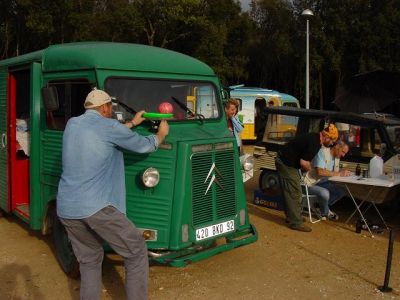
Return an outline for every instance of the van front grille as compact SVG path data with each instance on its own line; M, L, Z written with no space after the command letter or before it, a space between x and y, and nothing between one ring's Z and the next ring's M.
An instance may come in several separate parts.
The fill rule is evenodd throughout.
M211 222L216 223L220 220L235 216L236 212L236 193L234 152L232 148L224 151L200 152L192 154L192 203L193 225L196 226Z

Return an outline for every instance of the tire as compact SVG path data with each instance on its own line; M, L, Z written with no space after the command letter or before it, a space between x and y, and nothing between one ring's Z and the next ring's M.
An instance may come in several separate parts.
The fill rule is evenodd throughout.
M54 210L53 217L53 227L52 231L53 235L53 239L55 247L56 256L59 263L64 272L71 278L78 278L80 274L79 269L79 264L76 258L72 249L72 245L71 244L66 231L63 225L60 221L55 211Z
M282 194L279 182L279 178L277 173L278 172L269 170L263 169L259 177L259 187L262 192L268 196L281 196Z

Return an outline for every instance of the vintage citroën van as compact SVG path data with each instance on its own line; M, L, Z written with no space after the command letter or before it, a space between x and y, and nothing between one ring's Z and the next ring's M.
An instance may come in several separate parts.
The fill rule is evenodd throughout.
M40 230L44 234L53 233L58 261L67 274L76 275L77 265L66 234L55 213L57 189L61 171L61 158L63 130L68 119L84 112L83 103L88 92L95 87L103 89L115 98L114 114L122 123L136 111L156 112L160 102L170 102L174 109L173 116L169 121L171 131L166 140L155 153L149 154L124 153L125 165L127 204L127 216L142 230L148 246L150 259L174 266L181 266L254 241L258 238L255 229L249 222L241 173L252 168L251 160L240 161L235 139L229 133L223 108L224 94L219 81L212 69L198 60L176 52L149 46L129 44L86 42L50 46L46 49L6 60L0 61L0 132L1 136L0 159L0 209L26 221L33 230ZM150 134L157 124L157 120L148 120L135 129L142 134Z

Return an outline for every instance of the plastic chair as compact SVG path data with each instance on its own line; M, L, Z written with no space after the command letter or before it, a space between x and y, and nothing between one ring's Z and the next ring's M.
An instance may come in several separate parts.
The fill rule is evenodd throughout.
M320 218L315 220L313 220L311 208L310 199L315 199L318 197L315 195L310 195L308 189L308 185L304 182L305 174L304 176L300 170L299 169L300 181L302 189L302 199L304 199L304 197L307 201L307 205L309 217L310 222L314 224L315 223L320 222L321 220Z

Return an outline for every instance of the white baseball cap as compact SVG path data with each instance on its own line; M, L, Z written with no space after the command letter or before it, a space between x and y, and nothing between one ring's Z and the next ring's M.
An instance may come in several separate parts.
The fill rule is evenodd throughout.
M108 103L112 101L111 97L105 92L101 90L94 88L87 96L85 101L84 106L86 109L98 107L104 104Z

